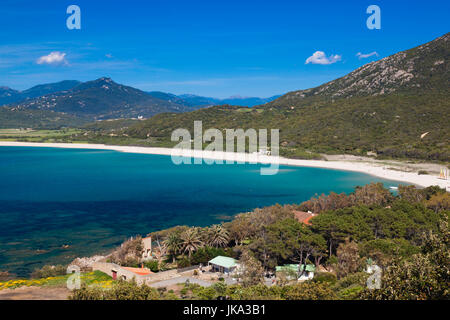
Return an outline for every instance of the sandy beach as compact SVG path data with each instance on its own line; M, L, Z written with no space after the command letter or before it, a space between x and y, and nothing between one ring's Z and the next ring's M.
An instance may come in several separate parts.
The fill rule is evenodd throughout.
M406 184L412 184L423 187L437 185L450 191L450 180L439 179L437 172L431 174L419 175L413 166L409 166L398 161L386 162L357 157L343 157L328 161L322 160L302 160L256 154L193 150L165 148L142 147L126 146L119 146L96 144L56 143L41 143L0 141L0 146L45 147L61 148L84 149L91 149L112 150L121 152L134 153L201 158L205 159L267 164L275 164L293 166L312 167L359 172L385 179L402 182ZM424 164L421 168L433 169L430 172L436 171L439 165L433 164Z

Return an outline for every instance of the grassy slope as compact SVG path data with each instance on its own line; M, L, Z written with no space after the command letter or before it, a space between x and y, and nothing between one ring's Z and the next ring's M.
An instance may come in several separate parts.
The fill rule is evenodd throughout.
M144 139L148 136L169 139L172 131L178 128L185 128L193 131L194 120L203 120L203 129L214 128L222 129L231 128L267 128L280 129L280 143L295 149L306 149L314 152L363 154L370 150L389 156L448 161L450 159L448 117L449 106L446 93L429 93L419 95L395 94L378 97L358 97L351 99L342 99L334 102L317 99L301 106L281 107L259 107L242 113L243 108L224 106L210 108L183 114L162 114L137 124L126 131L131 137ZM421 139L421 135L429 131L427 136Z

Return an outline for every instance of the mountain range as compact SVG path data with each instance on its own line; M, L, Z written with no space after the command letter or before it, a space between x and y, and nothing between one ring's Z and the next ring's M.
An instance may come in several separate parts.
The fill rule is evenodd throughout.
M228 98L222 99L201 96L189 94L178 95L178 96L161 92L149 92L149 94L162 99L166 99L172 101L191 107L206 107L220 105L226 105L243 106L252 107L270 102L282 96L278 95L267 98L233 96Z
M19 91L6 87L0 87L0 106L3 105L18 102L23 100L30 99L61 91L69 90L82 83L80 81L70 80L66 80L56 83L44 84L35 86L29 89L23 91Z
M24 91L19 91L6 87L0 87L0 105L5 105L9 110L18 113L28 110L43 110L66 114L91 121L98 120L124 118L136 118L140 117L147 118L159 113L170 112L180 113L220 104L240 105L249 107L274 100L276 97L266 99L258 98L247 98L235 97L224 100L193 95L184 95L178 96L173 94L161 92L146 92L127 86L116 83L112 79L104 77L93 81L83 82L68 80L56 83L39 85Z

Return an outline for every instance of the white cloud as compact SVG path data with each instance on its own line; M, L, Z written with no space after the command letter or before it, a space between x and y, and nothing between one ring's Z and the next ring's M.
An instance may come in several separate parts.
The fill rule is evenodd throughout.
M314 64L327 65L335 63L341 60L341 55L332 55L328 57L326 55L323 51L316 51L315 53L306 60L305 64L310 64L308 63Z
M359 59L363 59L368 58L372 56L374 56L378 57L380 55L375 51L367 54L363 54L360 52L359 51L356 55Z
M60 64L62 63L67 64L67 60L65 59L66 53L58 52L60 51L54 51L56 52L52 52L49 54L41 57L37 60L37 64L50 64L48 65L55 64Z

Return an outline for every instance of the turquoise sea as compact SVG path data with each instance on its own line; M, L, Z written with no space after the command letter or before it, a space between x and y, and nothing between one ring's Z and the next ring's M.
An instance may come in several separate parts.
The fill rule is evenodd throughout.
M275 204L299 203L317 194L335 192L351 192L355 186L381 180L387 187L399 184L360 173L314 168L280 167L280 172L273 176L260 176L260 165L241 164L227 165L174 165L169 156L124 153L101 150L22 147L0 147L0 271L6 270L25 277L35 268L46 264L67 263L76 257L106 252L121 243L126 237L143 234L177 225L204 226L229 220L232 215Z

